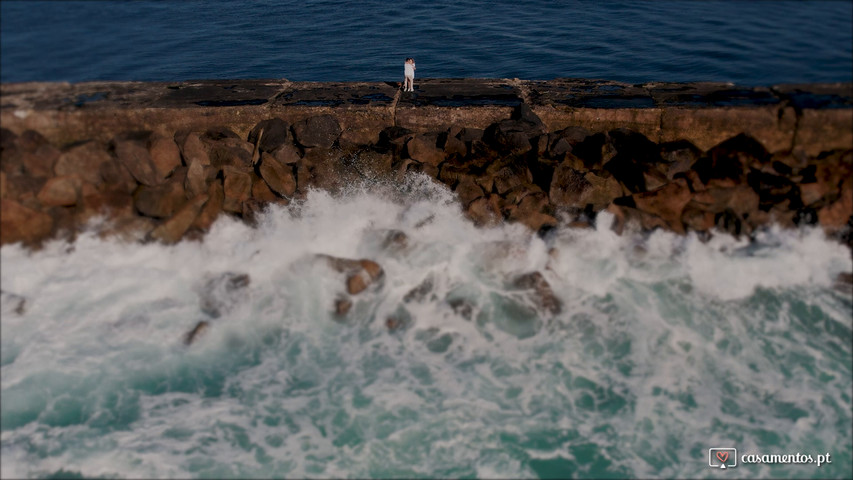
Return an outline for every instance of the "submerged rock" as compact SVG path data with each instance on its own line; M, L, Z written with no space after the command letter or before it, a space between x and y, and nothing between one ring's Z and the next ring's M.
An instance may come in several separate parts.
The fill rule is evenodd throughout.
M209 322L205 321L199 321L194 328L185 334L184 339L184 345L190 345L202 336L209 328Z
M554 293L550 285L541 273L537 271L520 275L514 278L512 282L513 287L526 290L530 290L530 298L533 300L536 307L553 315L559 314L562 310L562 303Z
M217 318L228 312L240 301L246 298L248 294L246 287L250 284L250 275L243 273L226 272L213 277L209 277L204 283L199 293L200 297L200 305L201 311L213 318Z

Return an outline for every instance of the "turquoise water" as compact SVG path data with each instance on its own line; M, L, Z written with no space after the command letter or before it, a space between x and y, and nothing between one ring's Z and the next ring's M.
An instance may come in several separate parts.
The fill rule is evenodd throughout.
M223 218L204 241L170 246L125 244L87 233L72 245L56 242L33 254L13 245L2 247L2 395L0 451L3 477L91 476L134 478L312 477L659 478L845 478L853 467L851 421L853 297L832 287L833 276L852 269L849 251L814 230L765 232L752 244L720 234L707 243L666 233L614 235L603 213L595 230L562 229L544 241L516 225L477 230L462 217L451 193L414 176L404 187L352 191L339 198L315 191L302 206L269 210L257 230ZM356 296L346 320L336 320L332 306L344 289L341 275L312 259L315 253L376 260L385 270L385 281ZM831 465L740 465L726 472L708 467L708 448L733 446L741 454L831 454ZM509 285L508 278L531 271L540 271L563 306L558 314L541 307L533 293ZM209 282L225 272L249 274L249 287L217 296L219 318L201 310ZM188 347L182 338L200 319L210 321L210 330ZM405 232L406 245L383 245L390 229ZM387 317L405 320L409 326L388 332ZM406 295L427 280L423 295Z

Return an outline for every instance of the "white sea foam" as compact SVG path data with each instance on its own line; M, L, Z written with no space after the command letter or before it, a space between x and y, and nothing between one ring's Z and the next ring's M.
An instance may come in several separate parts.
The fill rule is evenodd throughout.
M615 235L604 213L593 230L562 229L545 241L516 225L479 230L464 219L450 192L416 177L407 184L378 193L356 188L341 197L313 191L302 206L269 209L256 230L228 218L218 222L203 242L184 242L174 246L126 244L85 233L72 245L54 241L34 254L15 246L2 247L2 477L44 476L62 469L87 475L138 477L223 476L240 477L535 476L570 468L572 476L605 475L687 477L705 474L706 447L732 445L751 451L838 451L840 473L852 463L839 447L850 446L852 299L831 289L833 276L853 268L848 251L815 230L764 232L752 243L719 234L707 242L668 233ZM376 260L386 271L383 285L356 296L347 322L335 321L332 304L344 290L341 276L310 259L315 253ZM219 319L201 312L198 293L207 279L224 272L248 273L251 283ZM513 275L540 271L564 307L557 316L537 308L534 297L509 285ZM211 323L209 331L190 347L183 346L184 334L203 318ZM388 230L400 230L409 237L406 247L382 248ZM403 299L427 278L433 286L420 299ZM388 333L386 318L410 319L409 327ZM777 475L777 470L742 467L749 475Z

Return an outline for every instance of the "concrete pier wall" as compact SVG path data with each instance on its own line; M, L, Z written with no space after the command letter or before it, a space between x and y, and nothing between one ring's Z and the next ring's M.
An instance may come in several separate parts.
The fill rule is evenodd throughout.
M333 188L348 175L343 158L372 158L380 175L395 175L408 170L422 171L464 193L460 201L476 222L523 218L534 230L553 224L559 213L611 209L623 217L636 216L645 227L705 231L735 215L745 231L771 221L791 225L811 216L836 234L850 223L848 191L853 133L853 84L784 85L752 88L716 83L652 83L636 85L600 80L420 79L414 93L403 93L393 82L318 83L281 80L213 80L172 83L152 82L30 83L0 85L0 125L3 129L2 172L3 242L36 242L75 228L92 214L91 209L105 207L119 217L140 217L131 222L149 235L189 205L202 212L219 184L225 203L224 213L251 218L252 204L291 201L310 187ZM758 198L753 216L728 197L703 208L709 189L735 189L747 185ZM257 139L260 123L277 118L275 145ZM685 199L671 208L643 207L655 194ZM144 203L157 195L172 195L174 206L157 211ZM154 237L174 241L186 233L205 230L191 211L183 216L194 220L178 235ZM308 141L305 128L320 128L328 138ZM229 148L247 152L227 160L223 156ZM536 222L517 211L522 208L536 214ZM98 173L74 172L74 168L96 168ZM180 183L178 194L161 186ZM80 154L81 146L104 154Z

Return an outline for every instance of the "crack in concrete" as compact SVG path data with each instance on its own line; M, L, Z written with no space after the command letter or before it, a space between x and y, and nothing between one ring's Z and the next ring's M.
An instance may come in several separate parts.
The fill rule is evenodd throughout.
M396 117L396 111L397 105L402 93L402 90L398 88L396 92L390 108L391 108L391 117L393 126L397 126Z

